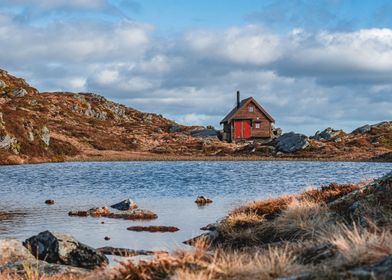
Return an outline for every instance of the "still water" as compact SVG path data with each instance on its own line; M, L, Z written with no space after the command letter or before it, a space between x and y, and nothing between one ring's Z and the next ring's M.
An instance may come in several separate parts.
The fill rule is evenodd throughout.
M78 240L94 247L111 246L135 249L170 250L181 247L183 241L202 233L199 228L220 219L231 209L247 201L298 192L308 187L314 187L333 182L342 183L353 183L378 177L392 170L392 163L270 161L248 162L222 161L220 162L110 162L68 163L10 166L0 166L0 212L13 212L22 214L16 218L0 221L0 238L17 238L22 240L45 230L61 231L72 234ZM127 198L131 198L143 209L149 209L158 214L158 219L150 221L131 221L97 218L68 217L67 213L71 210L85 209L113 204ZM174 233L158 233L130 232L125 229L132 225L157 225L176 226L181 230ZM214 204L199 208L194 202L197 195L204 195L214 199ZM46 199L54 199L57 204L50 206L43 204ZM109 241L104 240L105 235L111 237Z

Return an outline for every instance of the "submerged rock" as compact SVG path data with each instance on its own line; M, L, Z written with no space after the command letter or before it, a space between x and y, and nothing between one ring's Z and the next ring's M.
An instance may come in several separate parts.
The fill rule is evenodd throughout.
M295 132L290 132L284 134L277 138L276 143L276 147L278 151L285 153L291 153L299 151L304 149L309 146L309 144L308 137L302 134L294 133Z
M51 199L49 199L45 201L45 204L50 205L56 204L55 203L55 201Z
M96 250L106 255L111 255L125 257L129 257L143 255L148 255L163 254L167 254L167 252L163 251L155 251L139 250L135 250L124 248L104 247L100 248Z
M67 265L84 268L93 269L108 264L108 260L103 254L84 244L79 242L70 235L56 232L45 231L38 234L38 235L31 237L24 242L23 245L30 250L31 253L39 259L52 263Z
M213 202L212 200L204 196L198 196L196 200L195 201L196 204L201 205L205 205Z
M140 232L144 231L151 232L175 232L180 230L176 227L172 226L130 226L132 227L128 227L127 230L132 231Z
M135 209L139 207L138 206L134 201L130 199L127 199L120 202L110 206L112 208L122 211L126 211L131 209Z

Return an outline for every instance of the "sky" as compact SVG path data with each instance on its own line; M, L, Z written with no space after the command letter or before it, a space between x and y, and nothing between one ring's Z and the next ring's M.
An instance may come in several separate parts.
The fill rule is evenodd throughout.
M285 132L296 131L310 135L327 127L350 131L362 125L392 119L392 2L385 0L360 1L356 0L207 0L0 0L0 68L22 77L41 91L93 92L142 111L158 113L183 124L194 125L213 125L218 129L220 121L235 105L235 92L240 89L242 98L253 96L276 120L275 127L281 127Z

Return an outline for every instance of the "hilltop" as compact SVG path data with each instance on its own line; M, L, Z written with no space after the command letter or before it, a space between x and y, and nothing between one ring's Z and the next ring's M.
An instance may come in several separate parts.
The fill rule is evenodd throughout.
M51 92L40 92L22 79L13 76L6 71L0 69L0 164L11 164L53 162L75 160L113 160L198 159L305 159L370 160L392 160L392 122L363 127L351 133L328 129L310 138L294 133L285 134L268 143L248 143L230 144L219 140L217 131L202 127L181 125L158 114L142 112L108 100L101 96L91 93Z

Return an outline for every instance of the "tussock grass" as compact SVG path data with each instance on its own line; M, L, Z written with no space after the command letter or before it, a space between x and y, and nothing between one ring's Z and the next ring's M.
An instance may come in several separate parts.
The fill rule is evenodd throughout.
M355 224L352 227L342 226L341 230L333 236L329 238L329 242L334 245L335 245L344 261L350 265L354 265L372 263L392 254L392 234L390 229L366 228L362 228Z

